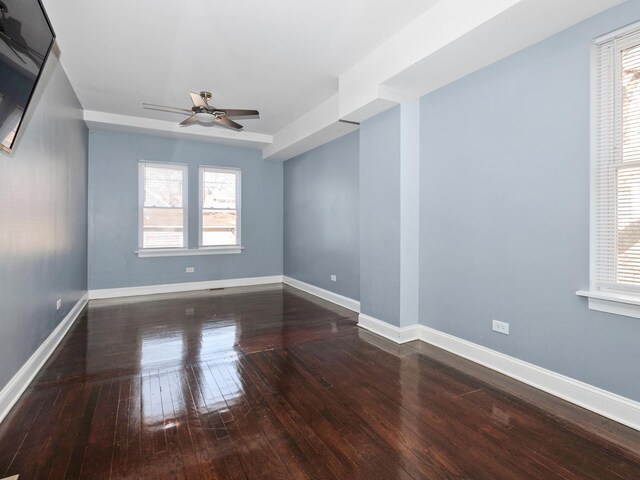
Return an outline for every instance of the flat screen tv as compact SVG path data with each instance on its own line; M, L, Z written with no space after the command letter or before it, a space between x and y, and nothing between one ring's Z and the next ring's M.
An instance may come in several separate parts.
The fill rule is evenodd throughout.
M0 0L0 150L10 153L14 147L17 135L46 61L49 55L55 39L55 34L40 0Z

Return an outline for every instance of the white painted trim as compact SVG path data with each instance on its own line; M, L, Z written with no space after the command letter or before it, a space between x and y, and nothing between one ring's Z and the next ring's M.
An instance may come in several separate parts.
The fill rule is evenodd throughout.
M621 292L614 292L601 290L597 291L587 291L581 290L576 292L576 295L588 298L588 305L589 309L602 312L626 316L636 318L640 318L640 298L637 294Z
M364 328L399 344L414 340L420 340L472 361L574 404L634 429L640 430L640 403L605 390L476 344L422 325L413 325L402 329L360 313L358 325Z
M635 22L626 26L615 30L599 37L594 40L594 45L600 45L609 41L619 36L625 35L635 30L640 29L640 22Z
M140 249L135 251L138 257L143 258L164 257L187 256L200 256L207 255L230 254L241 254L244 247L239 246L222 246L220 247L201 247L197 249Z
M273 142L273 136L266 134L220 128L215 128L199 125L193 125L186 128L178 125L179 118L175 121L169 121L89 110L84 110L84 120L89 129L100 131L147 134L172 138L185 139L261 149Z
M578 290L575 295L586 297L622 303L631 305L640 306L640 295L633 292L622 292L624 291L617 292L602 290L592 291Z
M611 301L595 298L588 298L588 307L590 310L636 318L640 318L640 306L615 301Z
M85 293L54 330L0 392L0 423L1 423L44 365L64 337L87 304L89 295Z
M405 343L419 339L419 326L417 324L405 327L398 327L375 318L361 313L358 320L358 326L370 331L399 344Z
M319 297L323 299L348 309L358 313L360 312L360 302L352 299L309 284L284 275L282 282L293 287Z
M470 342L421 325L420 330L420 339L425 342L436 346L534 387L579 406L637 430L640 430L640 403L613 393L515 358Z
M589 167L589 270L589 281L590 289L594 289L596 285L596 244L597 226L595 213L597 205L595 192L597 183L596 173L597 159L597 150L598 144L596 132L597 130L598 119L597 98L598 100L597 87L598 72L597 63L597 48L593 44L590 49L590 137L589 146L590 150Z
M261 285L283 282L283 277L279 275L272 276L217 280L209 281L154 285L92 290L89 291L89 299L91 300L126 297L157 294L176 293L221 288Z

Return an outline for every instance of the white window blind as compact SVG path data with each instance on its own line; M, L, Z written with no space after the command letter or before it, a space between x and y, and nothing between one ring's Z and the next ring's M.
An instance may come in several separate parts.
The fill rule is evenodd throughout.
M140 162L140 246L146 249L169 248L184 248L186 244L185 214L186 210L186 189L187 167L181 165L161 164Z
M595 240L593 255L595 289L604 290L640 292L640 29L633 29L596 44L595 55L595 102L593 194L592 202Z
M200 171L201 205L201 246L207 247L220 246L231 246L240 245L240 170L205 167L201 167Z

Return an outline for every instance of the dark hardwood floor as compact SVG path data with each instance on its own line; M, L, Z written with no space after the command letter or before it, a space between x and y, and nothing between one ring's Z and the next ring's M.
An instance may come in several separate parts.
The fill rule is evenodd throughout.
M417 342L400 346L357 328L355 314L292 288L276 285L92 303L0 427L0 477L20 474L20 480L94 478L285 479L640 479L640 434L433 347Z

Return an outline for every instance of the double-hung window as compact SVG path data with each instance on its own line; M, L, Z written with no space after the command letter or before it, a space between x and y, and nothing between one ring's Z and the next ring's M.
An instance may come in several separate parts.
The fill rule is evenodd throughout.
M143 249L181 249L187 247L187 224L186 220L187 190L187 166L183 165L140 162L139 167L140 196L139 209L139 247Z
M592 167L591 206L592 213L591 240L591 291L578 293L590 297L590 308L640 318L640 25L634 25L595 41L594 56L592 107Z
M200 172L200 247L209 247L240 246L240 170L202 166Z
M198 255L207 255L221 253L241 253L240 226L240 199L241 169L203 166L199 170L199 184L199 202L189 203L187 183L189 176L189 165L140 161L139 166L139 247L137 251L138 256L143 257ZM187 218L199 220L189 227Z

